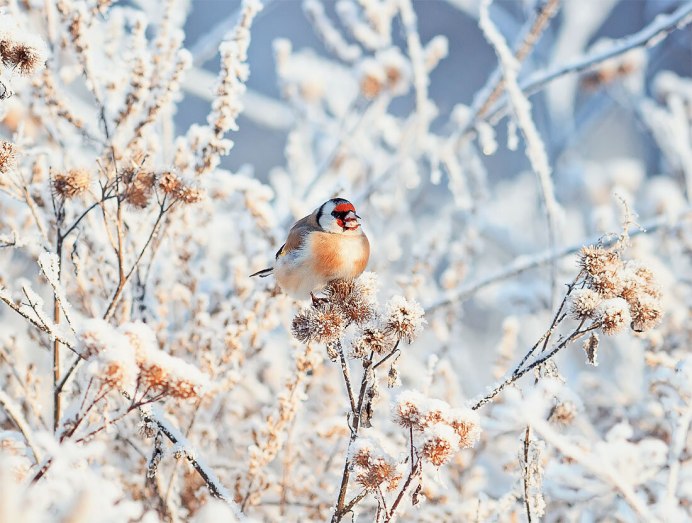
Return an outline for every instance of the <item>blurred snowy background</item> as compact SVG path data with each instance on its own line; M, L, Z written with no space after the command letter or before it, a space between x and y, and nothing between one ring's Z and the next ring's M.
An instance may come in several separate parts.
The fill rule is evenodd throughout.
M471 0L303 0L219 1L6 0L0 20L0 139L0 521L215 521L247 518L260 521L351 521L499 521L689 521L692 516L692 355L692 226L692 2L669 0L526 0L486 2ZM339 338L345 359L310 336L301 344L291 333L300 305L282 294L271 279L248 279L249 274L268 265L292 223L335 195L353 201L373 248L363 293L380 316L371 326L350 325ZM618 251L609 258L607 284L593 300L617 300L621 332L603 325L606 307L580 317L564 294L599 283L579 249L599 242ZM410 345L403 341L377 373L362 370L369 332L423 309L427 325ZM415 435L399 414L406 398L433 417L463 419L482 429L478 443L456 437L449 426ZM356 387L362 383L372 427L354 425L354 410L346 392L346 369ZM598 365L568 336L585 324L599 331ZM443 462L421 458L432 443L452 442ZM627 321L647 301L652 318L644 326ZM546 340L544 350L522 358L538 340ZM363 463L354 449L372 454Z

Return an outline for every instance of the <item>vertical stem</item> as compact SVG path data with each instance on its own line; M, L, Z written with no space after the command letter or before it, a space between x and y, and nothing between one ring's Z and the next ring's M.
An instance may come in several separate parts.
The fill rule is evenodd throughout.
M529 478L529 459L530 437L530 427L528 424L525 431L524 445L523 446L524 462L523 481L524 499L528 522L531 523L532 521L528 492L529 486L528 482Z
M53 426L54 432L57 432L61 414L61 388L59 385L61 381L60 370L60 343L56 337L53 343L53 385L52 389L53 393ZM58 257L58 281L60 281L62 260L62 244L63 240L60 230L60 220L58 220L57 230L56 253ZM60 307L58 297L54 296L53 321L56 326L60 321Z

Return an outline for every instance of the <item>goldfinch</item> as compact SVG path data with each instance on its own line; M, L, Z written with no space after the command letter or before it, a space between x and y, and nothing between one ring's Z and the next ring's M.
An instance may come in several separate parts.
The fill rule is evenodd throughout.
M312 213L296 222L291 229L285 243L276 254L274 266L250 275L264 277L274 274L281 289L290 296L300 299L311 297L315 301L314 293L324 288L329 282L339 279L354 279L363 272L368 262L370 250L369 242L361 227L360 220L352 203L342 198L333 198L324 203Z

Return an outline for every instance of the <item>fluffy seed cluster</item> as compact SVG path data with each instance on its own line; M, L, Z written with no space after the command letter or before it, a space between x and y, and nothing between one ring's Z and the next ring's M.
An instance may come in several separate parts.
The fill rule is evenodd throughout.
M337 280L330 282L324 291L329 302L339 307L348 321L361 325L373 319L376 316L374 296L369 287L368 288L367 278L360 278L352 280Z
M144 387L161 395L170 396L180 399L187 399L199 397L208 386L208 377L194 366L183 361L160 350L153 331L144 323L129 323L121 327L121 331L126 335L134 349L139 370L139 381Z
M46 46L42 39L35 35L22 31L14 24L9 16L2 16L0 19L0 59L5 67L15 70L20 74L26 76L32 74L44 66L47 57L47 53Z
M593 318L596 311L602 300L599 294L595 291L588 288L574 290L570 295L570 312L575 319L579 319Z
M197 203L203 199L204 192L199 188L187 183L175 173L171 171L165 171L158 176L158 185L164 193L185 204L192 204Z
M647 267L632 261L622 262L619 252L598 246L589 246L582 249L579 258L579 264L586 275L584 288L573 291L570 297L570 311L575 318L580 319L591 318L600 323L603 333L609 335L619 332L628 325L637 332L649 330L657 325L662 315L659 291L652 273Z
M140 209L146 208L150 202L153 191L156 181L156 175L151 172L143 172L132 169L128 169L123 174L123 180L125 184L125 201L133 207Z
M383 354L388 351L393 347L393 340L391 335L387 332L375 326L376 327L368 327L364 328L361 334L352 344L352 353L353 357L360 358L364 357L372 351L378 354Z
M67 171L56 174L53 178L52 183L54 191L60 196L69 199L76 197L87 191L91 183L91 176L88 170L81 168L74 168Z
M419 434L423 442L421 449L423 458L437 466L444 464L460 449L473 447L480 437L480 428L478 414L468 409L451 408L449 404L441 400L429 398L417 391L409 390L399 393L393 405L393 414L396 422L401 426Z
M4 140L0 140L0 173L5 173L10 170L16 166L16 161L17 147L13 144Z
M351 462L356 473L356 479L359 484L367 490L373 491L382 486L388 491L394 491L402 477L398 471L396 461L383 450L377 443L370 439L366 438L358 438L354 443L351 450Z
M299 312L294 318L292 322L292 331L294 336L300 341L305 343L310 342L315 342L328 344L336 341L342 336L346 323L346 319L340 308L330 303L324 303L317 307L308 307Z
M420 332L426 322L424 318L424 310L417 302L408 300L400 296L396 296L386 303L385 312L385 323L387 331L394 334L400 339L403 339L411 343Z

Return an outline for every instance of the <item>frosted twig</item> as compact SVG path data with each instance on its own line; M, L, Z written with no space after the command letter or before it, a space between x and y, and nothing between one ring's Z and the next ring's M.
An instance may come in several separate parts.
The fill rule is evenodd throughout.
M599 242L605 247L611 246L618 241L620 237L610 238L596 237L558 249L550 249L528 256L522 256L515 258L514 262L490 275L478 279L457 289L445 298L430 304L425 308L426 316L440 309L454 304L470 297L480 290L495 283L508 279L557 259L574 254L585 245L595 244ZM629 233L630 237L656 232L661 229L677 230L684 222L692 219L692 209L685 209L673 220L666 216L662 215L646 223Z
M692 22L692 3L686 1L675 11L668 15L660 15L644 28L633 34L621 39L605 50L595 51L576 58L565 64L558 64L544 70L538 71L530 76L520 84L522 91L528 95L536 93L555 80L569 74L581 72L592 68L612 58L623 54L632 49L645 46L650 47L658 44L674 31L683 28ZM494 122L506 114L506 100L500 102L487 114L487 120Z
M206 483L211 495L227 503L238 519L244 520L245 518L237 505L233 500L233 496L221 483L216 475L201 458L191 451L191 445L185 436L174 426L167 421L162 415L152 408L151 411L143 413L143 421L146 423L152 423L156 424L160 431L173 443L183 449L183 453L185 457Z
M409 57L411 61L416 102L416 108L418 115L418 123L417 127L419 132L424 133L423 125L426 125L426 107L428 100L428 87L429 79L425 64L424 54L417 28L417 20L416 15L410 0L400 0L399 5L402 22L404 29Z
M554 250L556 243L556 225L557 214L560 208L555 197L553 184L551 176L551 169L545 147L531 115L531 106L518 84L519 61L513 55L503 36L491 21L488 9L492 0L484 0L481 5L479 25L489 43L493 46L500 62L503 73L505 89L513 112L526 144L526 154L538 179L539 185L539 191L545 212L548 232L549 246ZM551 292L554 300L557 277L554 261L551 265Z
M514 55L518 62L522 62L529 54L547 26L549 21L554 17L559 8L559 0L547 0L525 29L521 42ZM504 83L501 79L502 72L499 66L491 75L483 89L479 93L474 102L472 108L472 113L466 128L460 134L464 134L468 129L478 118L482 118L498 99L502 94L504 90Z
M595 456L568 441L566 437L552 428L548 422L537 416L532 419L532 428L542 436L546 442L554 446L564 455L580 464L594 475L613 487L621 494L623 498L639 516L642 521L653 522L659 521L639 498L630 484L623 481L622 475L618 473L604 456Z
M31 451L37 464L43 460L42 454L34 439L32 430L28 423L21 412L21 409L15 404L13 399L8 396L3 390L0 390L0 407L1 405L7 415L24 437L27 446Z

